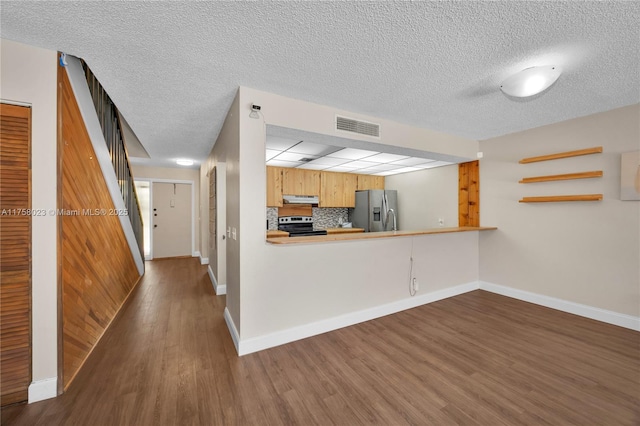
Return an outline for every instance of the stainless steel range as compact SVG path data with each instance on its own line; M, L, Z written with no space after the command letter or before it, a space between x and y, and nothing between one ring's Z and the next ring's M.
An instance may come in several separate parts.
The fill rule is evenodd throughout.
M327 230L313 230L313 218L310 216L285 216L278 218L278 230L289 232L289 237L309 236L316 235L327 235Z

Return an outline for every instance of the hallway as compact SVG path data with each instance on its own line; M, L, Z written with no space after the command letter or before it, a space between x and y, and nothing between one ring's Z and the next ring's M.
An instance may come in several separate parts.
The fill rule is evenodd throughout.
M2 410L2 425L139 425L388 424L598 424L637 424L640 418L639 400L640 344L639 333L481 291L474 292L254 354L238 357L223 318L225 298L214 294L205 268L195 259L172 259L147 262L147 273L65 394L57 398Z

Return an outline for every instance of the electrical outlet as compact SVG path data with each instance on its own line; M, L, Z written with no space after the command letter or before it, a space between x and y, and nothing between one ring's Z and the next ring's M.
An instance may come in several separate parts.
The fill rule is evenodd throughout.
M439 218L438 221L439 227L444 227L444 220L443 218Z
M413 288L413 291L416 292L419 290L419 284L417 280L417 278L413 278L412 284Z

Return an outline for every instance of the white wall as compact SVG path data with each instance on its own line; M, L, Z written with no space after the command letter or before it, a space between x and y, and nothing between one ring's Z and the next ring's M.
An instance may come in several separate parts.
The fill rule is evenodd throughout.
M200 201L200 174L199 169L185 168L172 168L154 167L138 165L132 165L132 173L135 179L155 179L192 181L194 186L193 188L194 200L194 243L195 251L199 250L201 236L200 227L201 216Z
M226 164L223 168L225 177L219 176L217 181L226 183L226 200L224 223L218 221L218 235L221 236L224 231L224 225L240 230L240 134L239 91L230 108L217 140L207 160L206 169L208 170L220 163ZM235 240L231 238L225 238L226 250L221 250L220 258L215 260L211 257L216 255L210 252L210 262L214 273L220 284L226 284L226 307L236 328L240 331L242 325L240 310L241 284L240 277L240 237L243 232L239 232ZM266 179L258 191L255 187L244 190L259 197L265 197ZM214 264L222 259L225 265ZM203 232L208 232L208 223L206 228L202 228ZM261 211L264 217L264 205ZM264 154L262 168L264 170ZM205 206L208 210L208 201ZM219 240L219 245L224 243Z
M635 105L484 141L480 145L485 157L480 162L481 200L481 215L484 226L498 226L498 231L482 234L480 240L480 280L632 316L640 315L640 202L620 201L620 153L640 149L640 107ZM577 194L603 193L605 198L600 202L547 203L529 204L517 202L522 196ZM527 184L517 183L523 177L577 172L603 169L604 178ZM517 164L521 158L585 148L603 145L604 153L600 154L527 164Z
M458 227L458 164L389 176L385 177L385 189L398 190L398 222L400 230L414 230L434 228L439 227L439 218L444 220L444 227Z
M1 66L0 95L3 101L15 101L30 104L32 108L32 209L50 209L57 208L57 52L41 49L2 39L0 43ZM34 382L57 378L57 221L55 216L45 216L32 219L32 377Z
M235 223L239 226L241 284L240 291L241 342L278 332L408 299L409 261L413 249L417 277L422 283L418 296L437 290L476 281L478 277L478 232L454 234L288 246L269 245L265 241L264 208L266 204L265 129L263 119L249 119L250 103L261 104L265 123L333 135L334 109L285 98L241 87L238 108L240 124L240 192L240 221ZM442 153L475 157L478 144L471 140L455 142L443 136L441 140L431 132L384 121L383 143L404 145L411 148L440 147ZM382 121L345 112L347 116L381 122Z

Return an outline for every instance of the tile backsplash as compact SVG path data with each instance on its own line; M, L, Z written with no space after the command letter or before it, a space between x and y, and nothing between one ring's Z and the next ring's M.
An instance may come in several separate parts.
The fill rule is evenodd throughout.
M343 222L348 222L348 208L323 208L313 207L312 212L315 229L336 228ZM267 207L266 212L266 219L268 223L267 229L272 230L278 230L278 208Z
M337 228L343 222L348 222L348 208L320 208L314 207L313 212L314 228L316 229Z
M277 230L278 228L278 208L272 207L267 207L266 212L266 219L268 223L267 229L270 230Z

